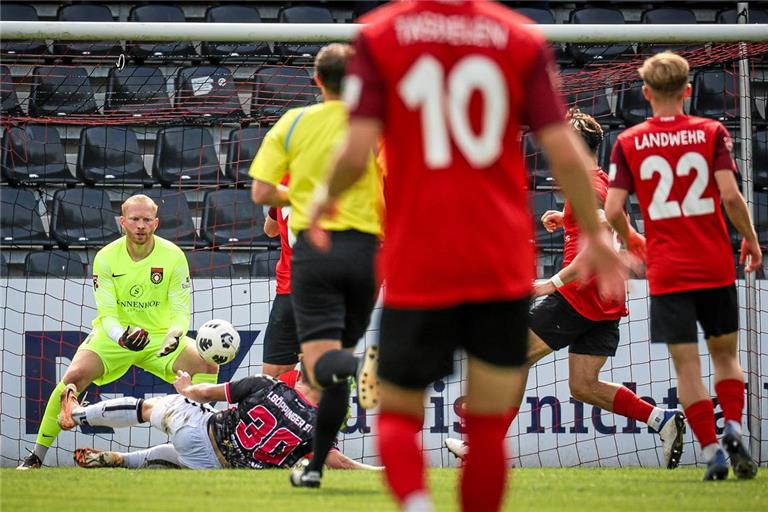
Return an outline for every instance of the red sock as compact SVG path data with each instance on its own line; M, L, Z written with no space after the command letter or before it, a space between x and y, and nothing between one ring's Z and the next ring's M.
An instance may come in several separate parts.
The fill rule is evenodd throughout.
M714 418L714 408L711 400L707 399L696 402L685 408L685 414L686 418L702 448L717 442Z
M653 411L653 406L639 397L631 390L624 386L620 386L616 393L613 402L613 412L617 414L643 422L647 423L650 416Z
M467 413L466 418L469 452L463 468L461 483L461 496L462 508L464 512L471 511L492 512L500 509L506 484L507 470L506 466L504 440L510 422L510 414L498 415L478 415Z
M745 386L741 380L733 379L726 379L715 384L715 389L723 414L725 420L741 423L744 404Z
M379 416L378 423L379 434L378 438L380 457L385 468L385 474L388 485L400 504L412 493L426 490L424 466L424 459L417 443L416 437L423 425L423 421L418 418L403 414L382 411Z

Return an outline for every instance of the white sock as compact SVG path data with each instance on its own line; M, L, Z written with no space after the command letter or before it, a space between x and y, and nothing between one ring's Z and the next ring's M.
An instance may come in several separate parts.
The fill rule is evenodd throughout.
M132 397L125 397L107 400L85 407L79 407L72 411L72 417L77 424L93 426L103 426L120 428L132 426L141 423L139 416L143 400Z
M731 428L733 432L740 436L742 435L742 428L741 423L733 420L728 420L727 423Z
M712 443L702 448L702 456L705 461L709 462L721 448L719 443Z
M121 453L123 459L123 463L125 467L134 469L141 468L145 466L158 464L163 465L181 466L177 453L172 444L168 443L137 451Z
M649 427L658 432L664 419L664 415L666 410L658 407L654 407L646 422Z
M412 493L406 497L402 504L402 512L433 512L434 508L429 494L423 491L418 491Z

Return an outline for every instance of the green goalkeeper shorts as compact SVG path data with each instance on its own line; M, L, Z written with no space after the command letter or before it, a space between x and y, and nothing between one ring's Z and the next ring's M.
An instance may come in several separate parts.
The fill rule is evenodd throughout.
M99 356L104 367L104 374L92 382L98 385L107 384L121 378L133 366L137 366L170 383L174 382L175 378L173 366L177 358L181 355L188 343L194 344L194 340L186 336L182 337L176 351L164 357L155 356L162 346L164 335L152 335L150 343L141 351L132 351L122 347L99 328L93 330L79 346L77 351L86 350L94 352Z

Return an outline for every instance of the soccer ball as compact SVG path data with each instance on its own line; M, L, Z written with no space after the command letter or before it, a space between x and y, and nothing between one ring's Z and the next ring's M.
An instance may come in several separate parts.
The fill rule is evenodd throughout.
M240 336L231 323L225 320L214 319L205 323L198 329L196 340L196 345L198 352L202 358L208 362L219 365L223 365L233 360L238 352L240 344Z

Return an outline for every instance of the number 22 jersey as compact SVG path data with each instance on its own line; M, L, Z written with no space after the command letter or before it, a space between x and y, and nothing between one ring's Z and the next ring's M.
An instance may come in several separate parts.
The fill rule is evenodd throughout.
M731 154L732 140L726 128L718 121L692 116L679 115L670 117L656 117L626 130L618 137L612 151L610 171L611 186L636 193L642 211L647 241L647 274L651 296L690 290L721 287L732 284L736 277L729 237L720 205L721 200L714 173L723 170L736 172L736 166Z

